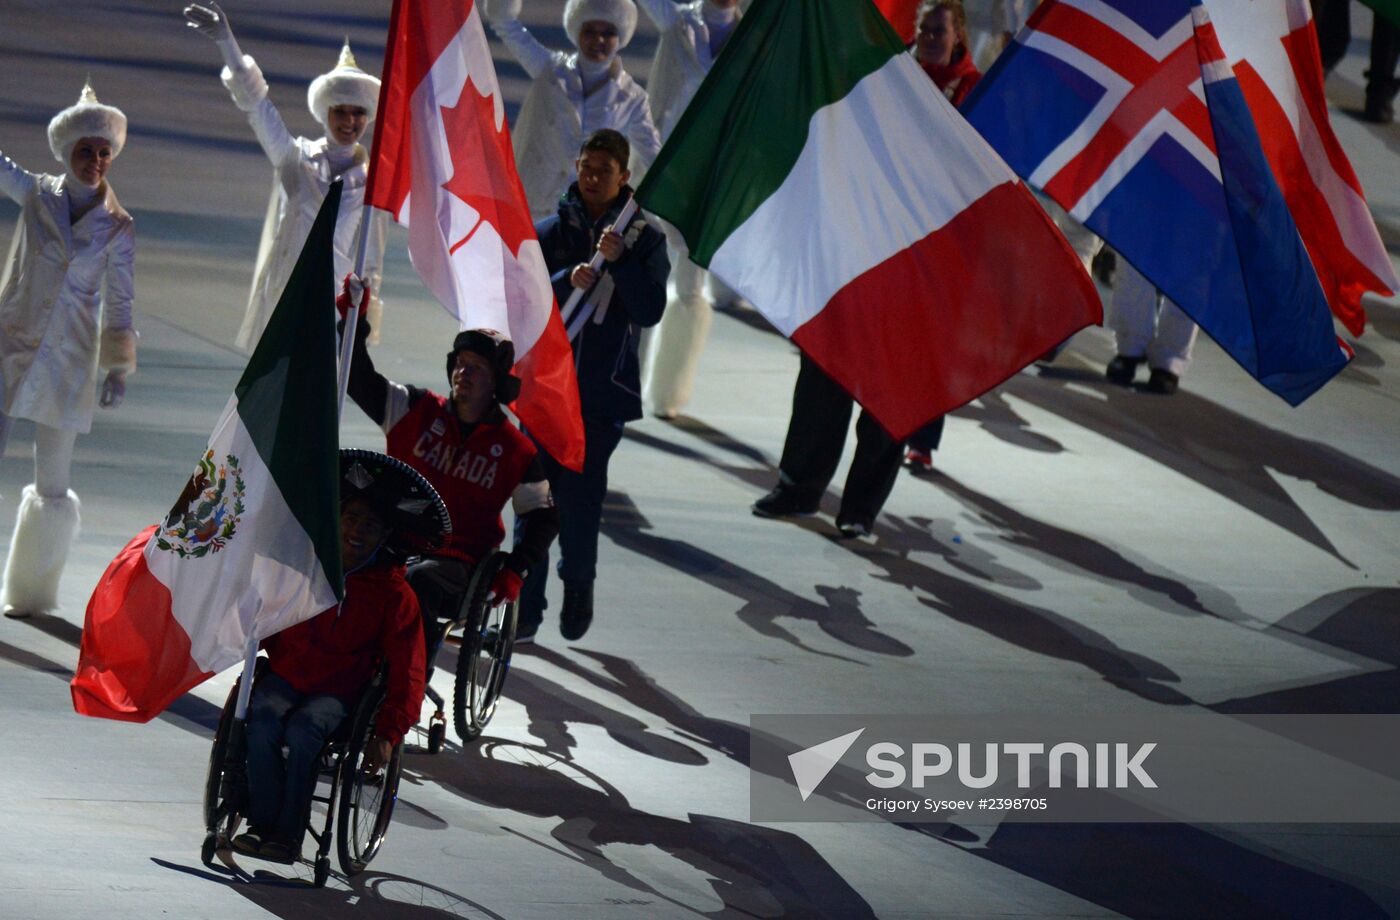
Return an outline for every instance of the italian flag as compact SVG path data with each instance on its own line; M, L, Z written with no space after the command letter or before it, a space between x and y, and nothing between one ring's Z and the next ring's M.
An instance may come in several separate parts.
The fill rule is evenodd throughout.
M641 205L676 225L689 245L691 256L742 294L898 438L997 385L1086 325L1101 322L1103 309L1085 269L1024 185L944 99L870 0L757 0L742 21L636 194Z
M337 604L343 589L339 549L336 357L332 240L340 193L338 182L328 194L280 301L186 485L161 522L144 530L122 549L102 576L87 606L78 665L71 687L74 708L81 715L146 722L195 685L241 660L249 635L259 640Z

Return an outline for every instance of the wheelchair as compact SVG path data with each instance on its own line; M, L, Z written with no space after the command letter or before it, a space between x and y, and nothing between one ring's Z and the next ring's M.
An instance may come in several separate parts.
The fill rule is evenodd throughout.
M445 642L460 639L453 693L453 722L458 735L465 743L479 737L494 713L508 672L518 623L518 601L492 607L488 600L492 581L505 564L508 554L498 550L492 552L474 568L454 619L446 624L433 648L428 650L430 656L429 667ZM442 749L446 734L445 699L429 685L425 692L437 708L427 727L427 752L434 755Z
M332 828L341 870L348 878L363 871L379 850L386 836L396 801L402 767L402 742L394 747L389 763L373 773L365 769L365 760L373 734L374 719L385 697L386 669L382 666L338 729L327 740L318 763L318 779L306 819L307 831L317 845L312 864L314 885L322 888L329 877ZM241 676L230 692L222 712L214 740L204 794L205 837L201 850L202 863L212 867L216 852L229 847L247 809L246 749L243 722L234 718ZM267 670L267 658L258 658L254 681ZM316 803L325 806L324 822L317 828Z

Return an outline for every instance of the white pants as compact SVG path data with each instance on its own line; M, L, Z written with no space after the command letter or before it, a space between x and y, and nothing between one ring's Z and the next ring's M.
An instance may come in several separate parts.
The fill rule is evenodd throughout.
M36 424L34 450L36 491L42 497L53 498L65 496L70 488L71 466L77 432L52 428L42 424ZM13 420L4 414L0 414L0 458L3 457Z
M649 360L644 390L656 414L669 417L680 411L690 400L699 362L713 319L713 308L705 293L706 270L690 261L685 242L680 233L668 224L664 224L672 268L671 277L672 292L661 320L649 336L648 352Z
M1182 375L1189 363L1198 327L1181 309L1163 295L1127 261L1120 258L1115 274L1114 294L1109 312L1109 325L1115 333L1118 354L1128 357L1140 358L1145 357L1150 368L1166 370L1178 376Z

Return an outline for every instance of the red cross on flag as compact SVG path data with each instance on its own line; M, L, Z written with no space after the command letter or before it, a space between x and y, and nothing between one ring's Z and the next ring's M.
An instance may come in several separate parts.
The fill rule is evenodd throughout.
M410 258L428 290L466 328L505 330L514 343L522 386L513 410L550 455L569 468L582 469L584 440L573 360L515 166L502 98L480 15L472 0L394 0L366 199L408 227Z
M1217 152L1206 101L1196 93L1202 79L1202 62L1191 20L1185 17L1159 38L1111 7L1097 6L1092 14L1065 2L1044 11L1036 29L1020 36L1025 46L1045 53L1092 77L1105 91L1085 120L1039 164L1029 180L1057 201L1067 203L1066 210L1079 221L1085 221L1152 147L1166 134L1219 179Z

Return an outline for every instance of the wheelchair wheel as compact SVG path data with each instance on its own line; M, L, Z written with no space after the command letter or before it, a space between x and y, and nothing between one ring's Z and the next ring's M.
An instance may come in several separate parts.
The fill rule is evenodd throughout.
M372 735L371 726L377 707L372 707L362 726L358 726L340 764L337 781L339 802L335 829L340 867L347 877L361 872L374 857L386 836L397 795L402 766L402 743L395 746L388 764L372 774L364 769L365 758Z
M427 735L426 749L428 754L433 755L440 753L445 742L446 730L445 721L441 721L435 718L430 723Z
M232 686L221 714L212 747L204 795L203 809L206 828L206 837L201 849L201 859L207 865L212 865L215 851L228 845L241 820L242 800L246 786L246 769L243 725L236 724L235 715L240 679Z
M467 594L462 644L459 651L454 689L453 717L456 730L463 742L478 738L494 713L508 672L518 620L518 602L491 608L487 600L492 580L505 563L506 554L497 551L477 567Z

